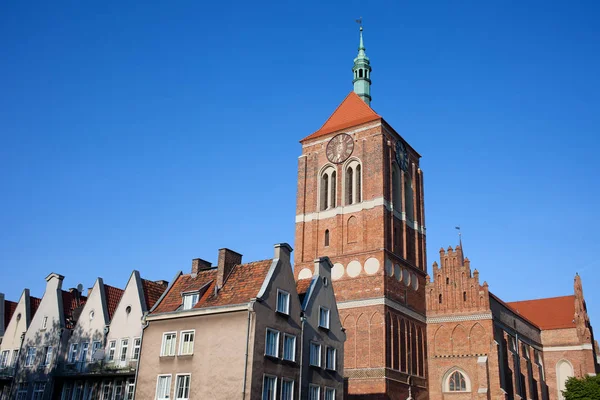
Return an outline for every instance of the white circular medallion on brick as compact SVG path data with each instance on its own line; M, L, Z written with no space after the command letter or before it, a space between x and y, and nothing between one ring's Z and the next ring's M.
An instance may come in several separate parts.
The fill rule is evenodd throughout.
M404 269L403 270L403 277L404 283L407 287L410 286L411 280L411 276L408 270Z
M331 272L331 276L332 280L336 280L341 278L343 276L344 272L344 266L340 263L335 263L332 268Z
M313 274L311 270L308 268L303 268L300 272L298 276L298 279L308 279L312 278Z
M385 264L385 272L388 276L393 277L394 274L394 270L393 265L390 259L388 258L387 257Z
M414 290L418 290L419 286L417 275L413 272L411 275L412 287Z
M397 280L400 281L402 280L402 270L398 264L395 264L394 267L394 274Z
M366 273L371 275L377 273L380 267L380 263L378 259L371 257L372 258L368 258L365 262L364 268Z
M359 275L362 269L362 266L359 261L355 260L352 260L348 265L346 270L347 274L351 277L355 277Z

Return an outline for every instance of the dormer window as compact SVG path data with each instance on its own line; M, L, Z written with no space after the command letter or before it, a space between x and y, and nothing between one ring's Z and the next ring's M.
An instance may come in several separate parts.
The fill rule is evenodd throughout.
M197 292L193 293L187 293L183 295L183 309L185 310L189 310L191 309L198 303L199 299L199 294L200 293Z
M330 310L324 307L320 307L319 320L319 327L327 329L329 329L330 321Z
M289 315L289 300L290 298L289 293L279 289L277 291L277 302L276 311L283 314Z

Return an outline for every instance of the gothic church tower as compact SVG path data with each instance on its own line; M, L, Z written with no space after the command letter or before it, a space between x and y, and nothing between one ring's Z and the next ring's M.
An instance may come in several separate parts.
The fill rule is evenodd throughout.
M363 41L361 27L358 54L352 67L354 88L319 130L301 140L302 153L298 161L298 181L295 244L295 274L297 279L307 279L313 276L314 258L328 255L333 263L332 278L340 313L346 333L344 374L347 379L347 398L374 399L406 399L410 393L415 400L427 398L426 366L425 283L426 271L423 173L419 166L420 155L379 115L370 106L371 67Z

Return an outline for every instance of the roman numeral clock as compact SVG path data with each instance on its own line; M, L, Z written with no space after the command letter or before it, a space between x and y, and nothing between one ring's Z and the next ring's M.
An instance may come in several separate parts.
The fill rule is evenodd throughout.
M354 147L354 143L351 136L345 133L341 133L333 137L329 142L326 149L326 154L329 161L335 164L339 164L343 162L348 159L352 153Z

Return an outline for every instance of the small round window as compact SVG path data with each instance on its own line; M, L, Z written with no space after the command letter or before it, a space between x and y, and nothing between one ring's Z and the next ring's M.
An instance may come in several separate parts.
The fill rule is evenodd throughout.
M17 315L16 320L19 321L20 321L21 317L21 313L20 313L18 314Z
M127 312L125 313L129 315L131 312L131 306L127 306L125 311Z
M89 319L92 320L94 319L95 313L93 309L92 311L90 311L89 315Z
M329 281L327 277L323 277L323 282L325 287L327 287L329 283Z

